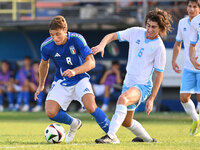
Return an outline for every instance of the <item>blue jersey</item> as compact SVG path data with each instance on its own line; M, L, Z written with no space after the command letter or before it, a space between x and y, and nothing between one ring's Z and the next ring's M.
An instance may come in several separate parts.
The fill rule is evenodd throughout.
M50 37L49 37L42 43L41 48L41 58L45 61L46 61L51 58L54 62L56 67L56 73L54 78L54 82L60 79L64 81L60 83L65 86L71 86L76 84L82 79L90 76L86 73L84 73L76 75L70 78L66 76L67 77L62 77L62 73L68 69L72 69L82 65L85 61L85 59L89 54L93 54L91 50L88 46L83 36L77 33L68 32L68 37L67 42L63 45L56 45L52 38Z

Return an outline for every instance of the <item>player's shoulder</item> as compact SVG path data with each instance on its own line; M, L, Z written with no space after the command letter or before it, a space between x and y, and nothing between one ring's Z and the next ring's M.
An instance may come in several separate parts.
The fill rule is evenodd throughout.
M133 32L136 31L146 31L145 28L139 27L131 27L126 30L133 31Z
M48 48L51 47L54 42L52 38L50 37L48 37L48 39L47 37L41 45L40 49L43 50L44 48Z
M184 25L189 22L189 16L187 16L179 20L179 24Z
M80 34L75 32L68 32L68 35L70 39L75 41L79 43L83 43L84 45L88 45L87 44L84 37Z
M197 24L198 23L199 25L200 21L200 14L198 15L192 19L191 23L193 24Z

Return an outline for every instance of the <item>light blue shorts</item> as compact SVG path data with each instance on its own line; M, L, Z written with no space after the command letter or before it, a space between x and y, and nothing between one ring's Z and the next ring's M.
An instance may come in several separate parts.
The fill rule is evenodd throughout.
M195 93L200 94L200 71L196 71L185 69L184 70L182 75L181 84L180 93L193 93L191 94Z
M127 110L130 111L135 110L136 107L139 106L140 103L145 101L150 95L151 94L152 86L150 85L134 84L133 86L129 87L128 87L124 85L123 85L122 89L122 93L123 93L128 90L128 89L132 87L136 87L140 90L141 94L141 97L139 101L138 102L138 103L127 106Z

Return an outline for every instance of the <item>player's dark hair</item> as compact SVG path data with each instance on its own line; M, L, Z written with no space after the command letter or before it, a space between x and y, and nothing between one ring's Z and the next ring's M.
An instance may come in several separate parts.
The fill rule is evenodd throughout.
M187 4L188 6L189 2L194 2L198 4L198 7L200 7L200 1L198 0L187 0Z
M119 61L117 60L113 60L112 63L112 65L120 65Z
M24 59L25 60L26 59L31 60L33 59L29 56L24 56L23 60Z
M49 26L49 30L51 30L62 29L67 28L67 23L64 17L59 15L59 16L54 17L50 23Z
M166 36L168 31L169 33L172 29L171 24L173 22L170 13L169 15L166 11L156 8L153 10L148 12L147 16L146 14L145 25L146 25L148 20L150 20L154 22L157 22L159 26L160 30L160 31L159 35L164 36Z
M6 60L2 60L1 63L5 63L6 64L10 67L10 63Z

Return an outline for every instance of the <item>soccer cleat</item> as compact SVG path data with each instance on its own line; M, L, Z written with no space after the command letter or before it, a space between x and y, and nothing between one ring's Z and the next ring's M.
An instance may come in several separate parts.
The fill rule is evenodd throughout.
M95 140L96 143L99 144L116 144L120 143L119 139L116 137L115 136L112 140L108 135L106 135L100 138Z
M77 131L78 130L81 128L82 124L81 120L77 119L78 122L77 125L72 127L72 125L70 128L66 136L65 142L67 143L71 142L74 138Z
M144 142L144 140L142 138L138 137L135 138L131 141L134 142ZM156 142L158 141L154 138L151 139L153 140L148 142Z
M199 125L199 120L197 121L193 121L191 129L190 129L189 133L191 136L195 134L197 132Z

